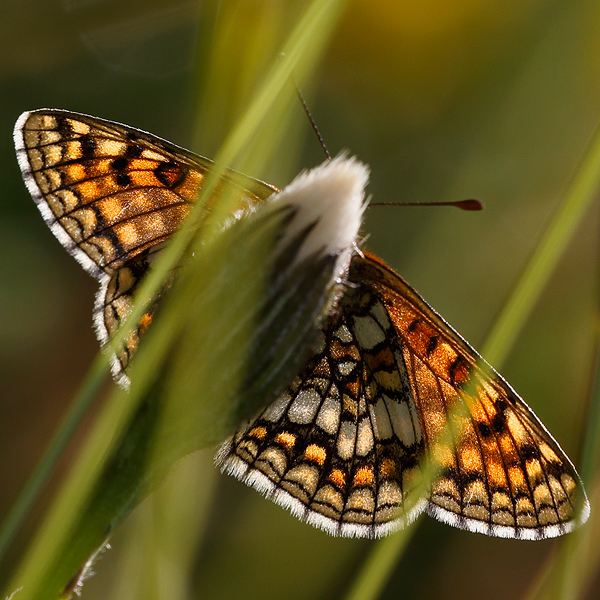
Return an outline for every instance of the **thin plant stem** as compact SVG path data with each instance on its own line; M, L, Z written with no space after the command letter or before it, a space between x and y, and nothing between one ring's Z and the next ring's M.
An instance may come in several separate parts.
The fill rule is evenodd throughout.
M50 559L59 553L71 523L88 497L95 478L91 473L98 473L109 455L112 445L136 408L140 394L117 392L110 401L64 486L11 586L12 590L26 582L38 582L43 575ZM230 164L256 132L294 71L306 74L314 64L345 4L345 0L313 0L283 47L282 57L277 61L245 114L224 145L217 158L218 164ZM130 331L147 309L169 273L175 266L197 231L203 200L210 195L224 169L215 165L215 171L205 182L198 202L179 231L157 261L155 266L143 283L131 312L123 324L118 335L106 346L108 356L119 347L124 336L121 332ZM59 453L77 425L85 408L92 401L108 368L108 357L104 354L97 359L85 382L72 410L73 417L69 422L69 431L59 435L60 442L45 459L33 484L20 500L6 529L9 537L17 530L56 462ZM230 206L217 206L205 233L214 233L225 215L231 214ZM22 591L23 597L38 597L36 590L31 593L34 586Z
M481 354L497 367L503 363L543 291L567 246L595 199L600 185L600 128L597 128L575 174L573 182L541 239L489 334ZM376 542L369 556L354 580L346 597L347 600L376 600L382 592L405 548L408 538L403 534L397 542L385 540ZM596 430L600 427L599 421L593 424L595 435L600 437Z

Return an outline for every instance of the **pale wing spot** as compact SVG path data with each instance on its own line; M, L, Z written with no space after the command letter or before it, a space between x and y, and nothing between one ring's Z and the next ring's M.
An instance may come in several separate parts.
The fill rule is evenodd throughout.
M35 175L37 179L40 175L39 171L44 168L44 158L42 153L39 149L31 148L28 153L30 163L33 170L36 171ZM39 184L39 178L38 181Z
M561 482L567 493L570 495L573 493L577 486L575 481L569 474L565 473L561 475Z
M346 343L351 343L353 339L352 335L350 331L346 325L342 325L336 330L335 335L341 342Z
M405 469L402 473L402 484L405 494L408 493L422 483L422 474L418 467L415 467L411 469Z
M543 477L543 472L539 461L534 459L527 461L526 465L526 469L528 476L530 480L535 481Z
M300 424L307 424L313 421L321 402L321 397L314 389L306 389L301 391L300 391L288 409L288 416L291 421Z
M435 489L438 494L447 495L451 496L455 498L460 498L460 491L456 483L453 479L447 477L443 477L436 481L434 485Z
M386 337L384 332L380 325L376 322L374 318L370 316L366 316L364 317L354 317L354 331L359 344L363 349L368 350L385 341Z
M350 412L354 417L358 417L358 404L356 400L347 394L343 394L343 406L344 410Z
M98 237L93 240L93 243L82 243L81 248L99 264L105 264L113 259L115 254L115 248L113 243L107 239L102 237ZM75 237L78 233L70 231L68 223L69 219L65 218L61 223L65 229L69 232L72 238L77 241L78 237Z
M45 171L44 176L44 191L47 195L57 189L61 184L61 179L60 174L55 170L51 169Z
M136 226L131 223L118 224L120 225L115 226L115 230L122 245L125 246L134 246L137 242L139 238L138 232Z
M567 499L564 491L560 483L556 478L549 474L548 478L548 482L550 486L551 491L556 500L560 503Z
M48 194L45 199L52 212L54 216L58 219L64 214L64 206L61 200L53 194Z
M58 143L62 139L62 135L57 131L41 131L40 134L40 144L43 145Z
M391 329L392 325L389 315L382 302L378 302L373 305L371 312L380 325L386 330Z
M313 495L316 491L319 479L319 472L316 467L304 464L293 468L285 475L285 480L298 483L308 494Z
M489 507L489 499L487 490L484 484L481 480L476 480L469 484L465 490L465 499L467 503L473 502L474 499L483 504L487 507Z
M494 492L492 496L492 512L508 511L512 509L512 504L509 497L506 493L502 492Z
M315 495L314 500L316 502L324 503L332 506L335 511L341 512L343 508L343 498L342 494L331 485L325 485L324 487L320 488Z
M165 225L170 225L165 220L161 213L155 213L149 217L147 221L144 225L149 232L165 232Z
M31 127L35 129L55 129L57 126L57 121L55 117L51 115L47 115L33 114L30 118Z
M377 497L377 506L379 507L385 505L399 505L402 501L402 494L398 485L395 481L389 480L391 481L385 481L380 485Z
M346 510L358 510L362 512L371 513L375 510L375 501L371 489L358 489L352 492L349 497L346 506ZM371 518L370 513L362 517L368 522Z
M61 220L61 224L65 230L74 241L78 242L82 240L80 224L78 219L74 219L70 217L65 217Z
M369 409L376 439L389 439L392 435L392 428L384 401L381 397L376 404L370 404Z
M450 468L455 467L455 460L453 451L452 447L446 444L441 443L437 442L432 445L432 454L435 459L442 467L446 468Z
M267 408L263 413L262 416L264 419L272 422L276 422L281 419L285 411L291 400L291 394L287 391L280 396L271 404Z
M108 140L99 140L97 144L97 154L104 156L120 156L125 153L127 148L127 144L114 140Z
M95 212L91 209L82 209L74 213L75 217L80 223L83 230L83 236L88 237L93 234L97 224L98 220Z
M517 525L522 527L535 528L537 525L537 521L534 515L523 514L519 514L517 517Z
M316 420L316 424L328 434L333 435L337 432L341 410L341 406L340 402L328 397L323 403Z
M338 369L340 373L344 376L346 376L350 375L355 368L357 364L351 361L347 361L349 362L343 362L338 364Z
M552 505L552 499L549 488L545 484L540 484L535 488L533 492L533 496L536 508L540 509L542 505Z
M363 416L366 414L367 410L367 404L365 398L361 396L359 399L359 403L358 407L359 415Z
M531 513L535 512L534 506L529 498L523 497L519 497L516 502L516 506L517 512L522 513Z
M55 165L62 160L62 150L60 146L51 146L43 148L42 153L43 151L46 166L50 167Z
M375 381L371 379L364 389L364 393L367 400L371 403L375 400L379 392L379 387Z
M84 135L88 134L90 131L90 126L83 122L71 119L68 120L69 125L73 132L77 134Z
M162 162L166 162L166 158L165 156L150 150L149 149L145 149L142 154L142 157L149 160Z
M48 185L48 189L54 190L62 185L60 173L52 169L47 171L46 172L47 181Z
M22 130L23 137L25 144L25 149L28 151L35 149L40 142L40 132L33 130L33 131L25 129L26 130Z
M509 512L503 512L496 513L492 513L492 523L511 527L515 525L515 521L513 515Z
M527 431L516 416L512 411L507 411L507 425L516 443L523 444L527 443L529 441L530 437Z
M560 462L559 458L549 445L543 442L539 442L539 447L542 455L547 461L554 462Z
M409 405L412 421L414 426L414 430L416 441L419 442L422 440L422 434L421 423L419 418L417 409L414 401L410 401Z
M337 388L333 385L330 384L330 381L325 378L315 377L311 379L311 383L318 391L321 395L325 395L328 389L331 385L330 396L333 397L338 397L339 393L337 392Z
M373 432L369 418L364 418L359 422L356 446L356 453L360 456L365 456L373 449L374 443Z
M406 402L400 403L391 399L384 395L384 399L390 415L392 427L396 435L405 446L411 446L416 442L414 431L413 422Z
M349 460L354 454L356 435L356 425L349 421L344 421L341 425L337 441L337 449L339 457L345 460Z
M64 211L69 212L75 209L80 203L79 198L70 190L59 190L55 193L56 197L60 199L64 206Z
M238 444L237 451L241 453L247 460L254 460L258 451L258 446L255 441L251 439L247 439Z
M263 471L268 472L266 470L273 471L277 477L281 477L285 471L287 464L287 460L283 450L274 446L270 446L263 451L257 460L257 463Z
M483 507L479 505L467 505L464 509L464 515L482 521L487 521L489 518L489 511Z

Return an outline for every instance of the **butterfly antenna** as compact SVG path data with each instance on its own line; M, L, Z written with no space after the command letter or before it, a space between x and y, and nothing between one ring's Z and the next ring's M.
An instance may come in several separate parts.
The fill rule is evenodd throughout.
M383 206L451 206L468 211L478 211L484 209L484 204L480 200L474 199L469 199L458 201L436 202L384 202L370 203L368 207Z
M324 152L328 160L331 160L331 156L318 129L316 124L310 112L303 96L298 86L293 82L297 95L305 113L313 129Z

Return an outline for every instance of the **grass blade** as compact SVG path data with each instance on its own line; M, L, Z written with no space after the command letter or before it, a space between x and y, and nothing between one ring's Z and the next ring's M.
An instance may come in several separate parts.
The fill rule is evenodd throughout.
M502 365L569 243L597 195L600 184L600 129L597 129L576 172L573 182L496 321L483 348L482 355L495 366ZM383 540L377 541L352 584L346 597L350 600L374 600L379 597L403 552L410 537L403 531ZM592 528L589 523L587 529L574 532L564 540L563 556L574 556L573 548L577 545L582 548L587 546L587 531ZM561 584L567 588L573 589L573 578L579 578L573 567ZM597 440L600 436L600 419L592 424L594 433L587 434ZM554 584L549 586L556 588L558 575L553 567L545 571L553 578ZM573 560L570 565L582 569L582 561ZM571 600L575 595L564 595L564 600ZM594 491L600 487L595 484Z

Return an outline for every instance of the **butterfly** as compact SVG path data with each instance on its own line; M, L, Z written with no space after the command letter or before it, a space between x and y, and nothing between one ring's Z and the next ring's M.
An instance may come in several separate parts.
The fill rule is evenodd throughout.
M587 519L590 510L583 485L571 461L526 403L417 292L379 258L356 248L351 260L341 296L321 327L309 361L279 397L222 443L215 457L216 464L308 522L335 536L380 537L405 526L423 512L453 526L493 536L535 540L562 535ZM213 162L162 139L128 126L73 112L43 109L24 113L16 123L14 137L18 161L26 184L48 225L62 244L100 284L94 307L94 325L101 345L110 339L130 310L132 297L155 257L190 212ZM241 208L261 205L279 191L274 186L227 169L203 208L208 212L226 184L235 190ZM121 380L145 330L152 321L154 308L149 308L112 362L113 376ZM427 460L436 465L434 476L417 499L407 500L423 481Z

